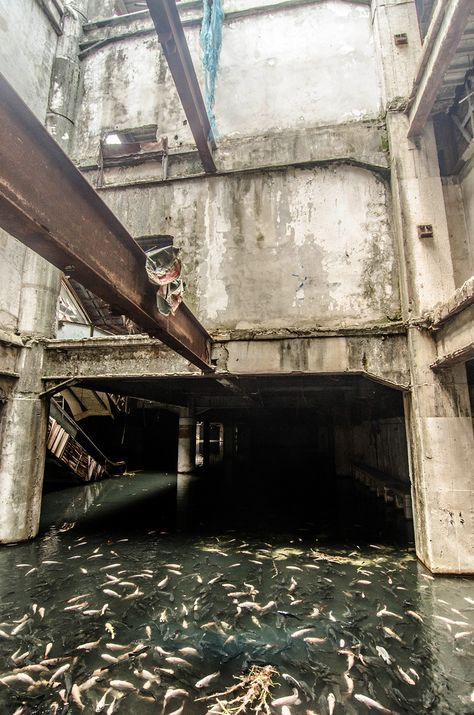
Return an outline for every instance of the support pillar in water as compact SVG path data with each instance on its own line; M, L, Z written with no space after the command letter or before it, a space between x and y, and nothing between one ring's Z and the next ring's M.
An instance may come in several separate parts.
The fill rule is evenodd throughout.
M177 473L189 473L195 470L196 436L196 421L195 417L191 415L189 409L183 409L179 418L178 448Z

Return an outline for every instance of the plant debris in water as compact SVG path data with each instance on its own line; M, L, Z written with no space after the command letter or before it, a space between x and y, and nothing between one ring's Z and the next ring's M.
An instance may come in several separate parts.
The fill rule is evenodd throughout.
M215 700L214 704L220 708L220 712L226 715L237 715L244 712L263 713L270 715L271 711L269 702L270 696L270 689L273 685L272 676L278 673L271 665L262 666L253 665L248 673L235 677L239 681L234 685L219 693L202 697L197 700Z

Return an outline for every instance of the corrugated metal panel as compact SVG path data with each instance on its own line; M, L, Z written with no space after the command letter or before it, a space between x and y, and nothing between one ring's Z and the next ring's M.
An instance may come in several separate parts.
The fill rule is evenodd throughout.
M433 109L433 113L437 113L449 110L455 101L457 89L464 84L467 72L474 70L474 10L463 34L462 38L455 55L444 77L443 82Z

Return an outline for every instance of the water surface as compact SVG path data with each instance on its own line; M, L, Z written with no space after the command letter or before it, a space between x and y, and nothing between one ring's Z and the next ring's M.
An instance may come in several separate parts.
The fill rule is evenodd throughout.
M432 577L415 558L412 546L394 533L394 515L368 516L366 499L357 506L355 495L339 504L330 499L298 506L294 493L261 493L236 488L229 499L229 482L203 483L193 478L162 474L146 474L50 492L45 496L40 537L33 542L0 549L0 669L3 678L15 671L29 675L34 682L9 679L0 688L0 713L79 713L71 692L78 693L86 714L96 712L96 704L106 692L104 712L135 715L163 712L164 694L172 687L188 692L167 702L164 712L200 715L209 711L214 700L196 701L200 697L225 690L253 665L274 666L273 700L295 693L301 702L289 705L291 714L330 713L334 695L334 715L370 712L358 696L371 698L393 713L474 713L474 590L472 579ZM217 673L207 688L195 688L200 678ZM110 686L111 681L125 681L130 686ZM63 659L37 666L47 659ZM68 668L51 678L62 665ZM284 713L280 705L270 712Z

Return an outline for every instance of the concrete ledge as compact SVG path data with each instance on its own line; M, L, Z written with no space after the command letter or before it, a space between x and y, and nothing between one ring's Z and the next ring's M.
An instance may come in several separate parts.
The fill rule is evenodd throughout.
M221 139L214 155L217 171L213 176L226 176L238 173L261 171L280 171L290 168L311 168L316 166L336 164L349 164L379 173L386 179L389 175L389 155L384 149L386 145L386 131L378 120L366 120L337 125L320 126L294 131L288 131L257 136ZM162 162L141 156L135 161L128 158L119 165L103 167L100 189L123 187L141 184L165 184L173 181L196 180L209 177L203 171L197 152L185 146L181 152L171 151L168 158L167 179L163 179ZM98 165L94 159L94 163L83 163L77 166L91 183L96 183Z
M474 276L471 276L450 298L446 303L438 304L426 318L429 323L429 327L434 330L438 330L448 321L452 319L459 313L474 304Z

